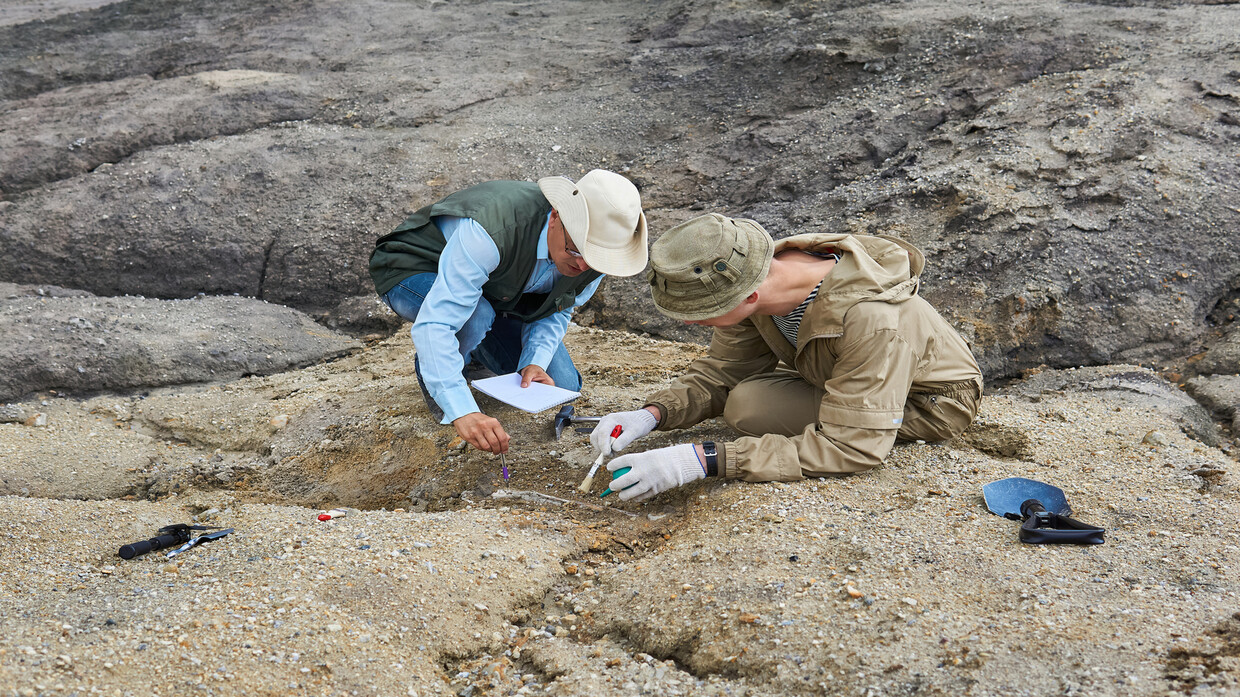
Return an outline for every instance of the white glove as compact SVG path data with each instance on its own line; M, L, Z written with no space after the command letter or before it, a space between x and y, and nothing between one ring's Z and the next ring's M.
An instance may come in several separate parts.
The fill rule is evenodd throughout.
M603 417L591 433L590 438L593 446L605 456L609 456L625 447L634 441L651 433L657 425L657 420L651 412L645 409L640 409L635 411L619 412L609 414ZM613 440L610 435L617 425L622 426L622 434Z
M628 472L613 480L608 487L614 492L618 492L622 500L644 501L664 491L705 477L705 469L698 457L694 445L684 444L621 456L608 463L608 470L613 472L626 467L631 468Z

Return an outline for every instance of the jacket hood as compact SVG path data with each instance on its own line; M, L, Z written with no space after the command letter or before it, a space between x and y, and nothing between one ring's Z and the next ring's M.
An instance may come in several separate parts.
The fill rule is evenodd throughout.
M776 243L774 254L791 249L840 254L840 260L825 278L814 301L806 311L799 335L798 350L810 338L823 335L832 336L842 334L844 316L851 307L860 301L877 301L901 304L917 295L920 274L924 268L924 255L913 245L903 240L886 235L806 234L781 239Z

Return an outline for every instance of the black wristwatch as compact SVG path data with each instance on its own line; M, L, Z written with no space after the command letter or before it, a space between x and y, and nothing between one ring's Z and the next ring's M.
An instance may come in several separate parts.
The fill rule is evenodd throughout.
M711 477L718 476L718 452L715 442L702 442L703 452L705 456L706 470L706 476Z

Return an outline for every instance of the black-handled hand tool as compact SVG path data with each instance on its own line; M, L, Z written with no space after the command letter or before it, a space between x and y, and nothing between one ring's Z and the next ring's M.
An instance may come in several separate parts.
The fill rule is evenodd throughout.
M192 538L186 542L180 547L170 552L165 556L169 559L195 546L221 538L234 531L231 527L226 529L221 529Z
M1038 481L1019 477L1012 477L987 484L983 488L983 495L989 511L1005 518L1022 522L1018 538L1023 542L1031 544L1103 544L1105 529L1088 525L1069 517L1071 510L1061 489Z
M576 423L597 423L603 417L585 417L575 415L574 405L564 405L556 414L553 421L553 427L556 439L559 439L564 429L570 425Z
M131 559L149 552L167 548L177 545L184 545L192 541L194 531L221 530L217 527L200 525L174 524L160 528L156 537L122 546L118 552L119 556L124 559ZM211 540L233 531L229 529L220 534L216 534Z

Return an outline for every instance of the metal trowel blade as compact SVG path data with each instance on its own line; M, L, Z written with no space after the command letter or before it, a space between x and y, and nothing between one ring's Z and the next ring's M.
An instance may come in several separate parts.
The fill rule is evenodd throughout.
M1028 499L1037 499L1048 512L1066 516L1072 513L1062 489L1038 481L1020 477L1013 477L992 482L983 486L983 494L987 507L991 513L1001 516L1011 513L1019 516L1021 512L1021 504Z

